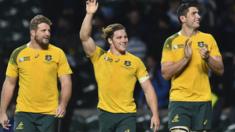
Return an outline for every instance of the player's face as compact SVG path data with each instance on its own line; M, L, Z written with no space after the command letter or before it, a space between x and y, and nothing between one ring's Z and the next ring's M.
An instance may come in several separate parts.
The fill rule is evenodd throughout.
M196 29L197 28L200 26L200 22L201 16L199 14L199 10L195 7L190 7L188 10L188 11L185 17L185 23L188 27Z
M50 38L51 34L50 31L50 27L49 25L45 23L40 23L42 24L39 24L37 29L35 30L35 34L34 38L37 43L41 46L47 46L49 43Z
M111 48L115 48L113 49L117 51L120 53L125 53L125 52L127 48L128 43L128 39L126 31L123 29L122 30L118 30L114 32L112 39L110 40Z

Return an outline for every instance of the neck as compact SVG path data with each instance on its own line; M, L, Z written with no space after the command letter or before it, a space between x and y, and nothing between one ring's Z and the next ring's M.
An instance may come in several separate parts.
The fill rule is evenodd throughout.
M196 34L197 32L197 30L193 28L190 28L183 25L181 31L180 32L183 36L190 37Z
M111 48L110 47L110 52L115 55L120 56L121 55L123 55L127 52L122 52L115 50L117 49Z
M43 50L48 49L48 45L44 45L46 46L38 44L36 41L31 40L29 43L29 47L34 49Z

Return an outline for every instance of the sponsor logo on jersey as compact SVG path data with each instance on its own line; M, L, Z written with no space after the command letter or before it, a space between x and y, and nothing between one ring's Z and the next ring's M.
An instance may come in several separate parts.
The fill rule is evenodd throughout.
M30 61L30 56L27 56L19 58L19 62Z
M105 56L104 59L105 61L112 62L113 60L113 59L107 56Z

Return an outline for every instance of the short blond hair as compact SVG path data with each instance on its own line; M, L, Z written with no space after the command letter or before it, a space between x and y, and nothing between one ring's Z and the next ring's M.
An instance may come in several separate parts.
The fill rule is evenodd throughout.
M31 19L30 23L30 27L29 27L31 32L31 30L36 30L37 29L39 24L44 23L48 24L50 27L52 24L52 23L50 19L42 15L37 15Z
M106 27L102 29L103 34L102 37L106 40L108 40L108 38L112 38L115 31L124 29L125 31L126 29L123 25L118 23L114 23L114 24L109 25Z

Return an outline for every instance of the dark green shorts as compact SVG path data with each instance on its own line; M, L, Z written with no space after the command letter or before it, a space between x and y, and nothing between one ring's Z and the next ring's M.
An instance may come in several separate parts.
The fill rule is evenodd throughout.
M136 113L111 113L106 111L100 110L99 118L99 122L100 132L136 132Z
M14 123L14 132L55 132L56 128L56 118L52 115L48 115L35 113L21 112L17 112L16 114L15 112Z
M211 129L212 108L211 102L183 102L173 101L169 103L169 115L168 128L170 129L174 127L181 126L187 127L188 128L193 131L207 130Z

